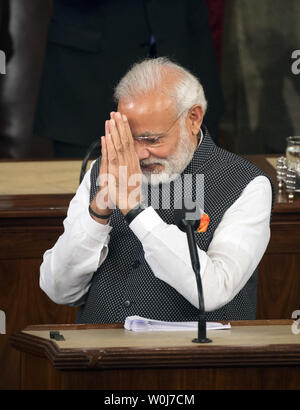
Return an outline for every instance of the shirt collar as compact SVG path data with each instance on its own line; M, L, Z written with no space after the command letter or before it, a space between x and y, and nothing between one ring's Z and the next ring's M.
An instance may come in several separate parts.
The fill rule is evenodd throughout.
M203 138L203 133L201 127L200 129L200 133L198 135L199 139L198 148L202 142Z

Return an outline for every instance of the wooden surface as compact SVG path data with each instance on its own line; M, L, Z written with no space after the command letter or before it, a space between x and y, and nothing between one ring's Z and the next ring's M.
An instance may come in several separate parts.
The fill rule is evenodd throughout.
M55 244L56 240L63 231L62 222L66 215L68 205L74 194L38 194L40 188L35 183L34 188L35 194L2 194L0 199L0 309L6 313L6 335L0 335L0 389L14 389L20 387L20 353L10 347L8 340L10 335L17 330L21 329L29 324L46 323L73 323L76 317L77 309L55 304L42 292L39 286L39 270L44 252ZM4 168L13 164L17 165L19 161L11 161L7 164L0 161L1 187L3 193L3 180L7 186L11 185L11 191L21 186L20 182L16 183L14 175L4 173ZM78 187L80 167L78 161L71 161L72 172L67 175L72 178L66 184L74 190ZM29 176L32 182L34 164L40 165L38 161L21 161L27 170L21 176ZM61 170L65 161L52 161L51 165ZM23 193L33 189L23 177L24 187ZM37 180L47 180L46 176L39 176ZM50 192L53 187L52 182L46 191Z
M290 321L260 321L232 322L232 329L208 331L208 336L214 341L210 344L196 344L191 341L196 332L129 332L117 325L97 325L55 326L66 340L57 342L49 339L49 332L54 326L33 326L11 336L11 344L22 352L22 389L40 388L55 389L66 388L83 389L87 388L142 389L222 389L226 388L237 389L265 388L269 389L290 388L300 388L300 335L293 334Z
M58 349L96 349L119 348L143 348L150 349L188 347L192 349L199 349L204 347L211 348L210 346L197 345L191 341L197 335L197 331L178 331L180 332L169 331L132 332L122 328L82 328L78 325L77 329L65 329L60 331L65 340L59 341L54 341L50 337L49 329L45 330L35 330L33 326L31 330L23 330L23 335L29 335L38 337L56 344ZM258 326L249 324L248 326L234 326L230 329L216 330L207 330L208 337L213 341L213 346L252 347L264 347L268 345L295 344L300 345L300 336L292 333L290 325L264 325Z
M0 335L0 388L17 388L20 384L20 354L9 346L8 336L30 324L63 323L73 323L76 316L76 308L58 305L52 302L39 288L39 269L44 252L53 246L63 230L62 222L66 215L68 205L74 194L0 195L0 309L6 312L7 326L7 335ZM288 203L286 195L281 196L277 193L271 225L271 240L259 268L258 306L257 319L266 319L291 318L292 312L300 308L300 195L299 193L292 204ZM256 164L275 180L275 170L264 156L252 156L247 158ZM80 176L75 174L71 183L76 184ZM60 161L55 161L58 167Z
M54 194L74 194L78 186L79 178L81 167L81 161L77 160L71 160L65 161L20 161L0 162L0 195L31 195ZM91 161L87 164L89 169Z

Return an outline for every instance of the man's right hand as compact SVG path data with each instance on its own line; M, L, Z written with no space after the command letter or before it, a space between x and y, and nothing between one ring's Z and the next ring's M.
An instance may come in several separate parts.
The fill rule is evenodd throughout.
M93 200L90 205L93 211L98 214L102 216L109 216L112 212L115 207L114 203L110 200L108 189L108 177L109 179L108 170L108 163L106 145L103 141L104 137L101 137L102 155L99 174L98 183L99 189ZM108 223L109 218L105 219L101 219L91 215L91 217L100 223L104 224ZM107 121L106 120L105 127L106 136L109 133Z

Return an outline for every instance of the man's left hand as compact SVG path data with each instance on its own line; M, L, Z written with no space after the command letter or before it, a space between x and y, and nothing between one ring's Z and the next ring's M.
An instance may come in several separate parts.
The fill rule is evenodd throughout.
M117 207L121 210L124 215L141 201L141 194L142 174L140 166L140 162L134 148L134 143L127 117L118 112L112 112L110 120L106 123L108 131L105 136L105 141L108 159L109 191L111 197Z

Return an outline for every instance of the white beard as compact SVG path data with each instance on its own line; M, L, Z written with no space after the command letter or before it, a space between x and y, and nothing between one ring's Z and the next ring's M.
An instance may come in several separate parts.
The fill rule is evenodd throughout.
M164 168L162 172L155 172L143 171L143 182L154 186L162 183L166 183L176 179L184 170L191 161L193 157L195 149L193 145L190 140L188 132L186 129L184 118L180 122L180 136L177 148L175 152L166 159L161 159L153 156L151 159L151 157L140 162L142 163L140 164L147 165L160 163Z

